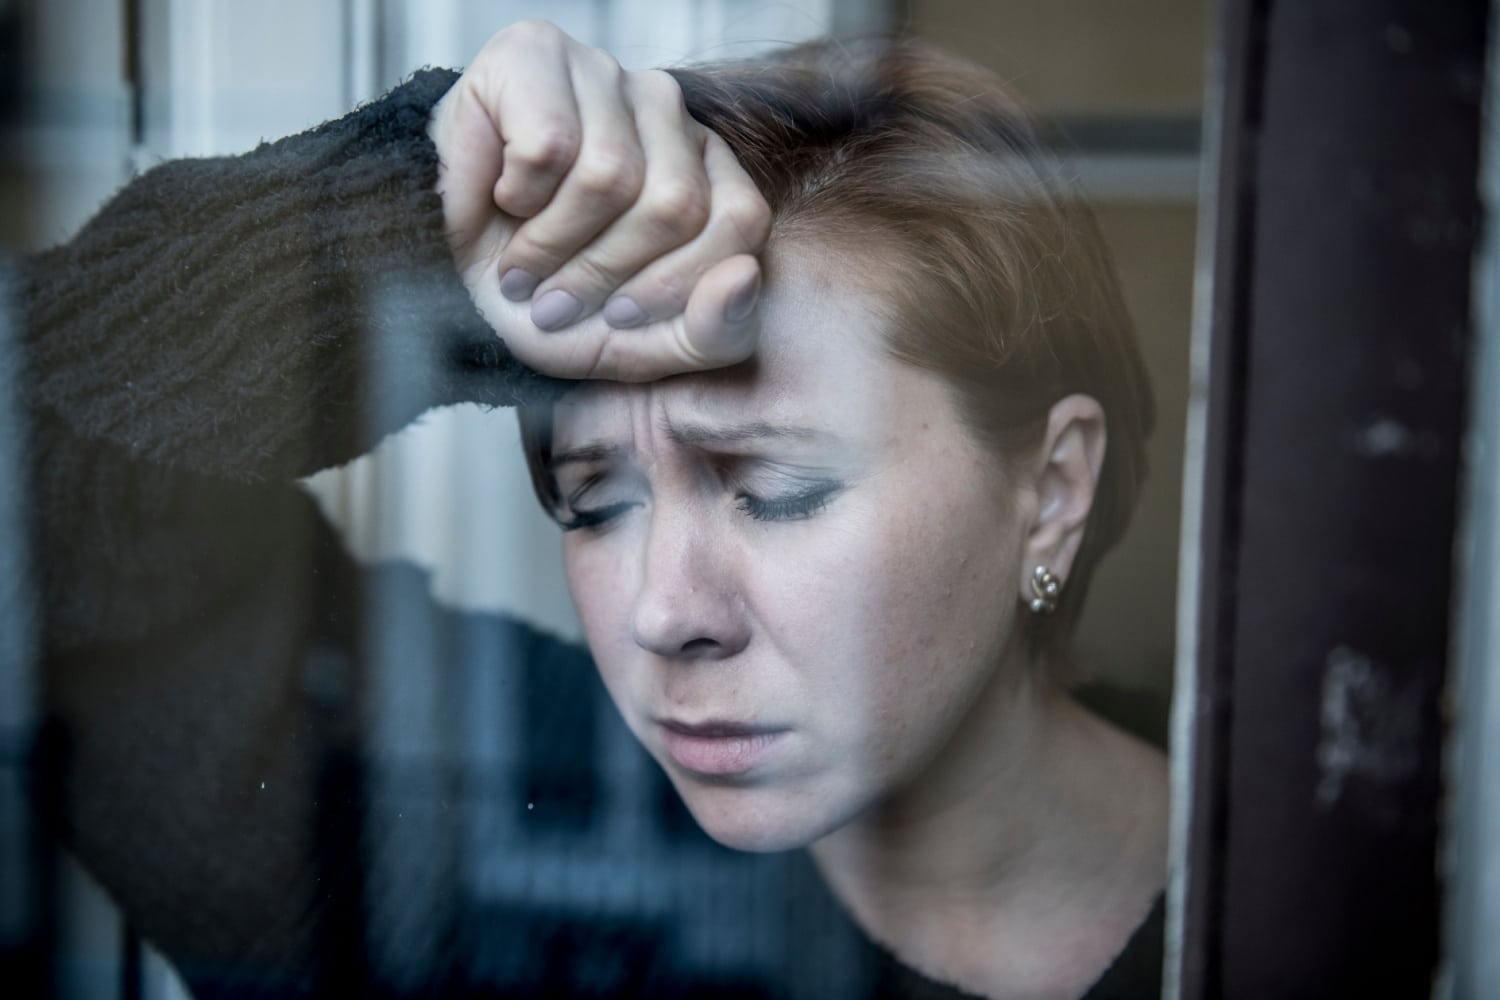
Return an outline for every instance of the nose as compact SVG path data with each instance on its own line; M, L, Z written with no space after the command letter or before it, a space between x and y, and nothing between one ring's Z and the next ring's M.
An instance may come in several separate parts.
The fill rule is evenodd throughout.
M633 608L632 627L635 642L642 648L664 658L676 660L717 660L730 658L745 648L751 634L731 548L696 518L654 518L645 544L643 572Z

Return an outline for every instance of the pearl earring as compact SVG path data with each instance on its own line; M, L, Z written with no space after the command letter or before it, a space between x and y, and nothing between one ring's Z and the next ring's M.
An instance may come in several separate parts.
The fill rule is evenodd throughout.
M1030 589L1033 595L1028 607L1032 613L1040 615L1050 614L1056 610L1060 592L1061 584L1057 577L1044 565L1038 564L1029 580Z

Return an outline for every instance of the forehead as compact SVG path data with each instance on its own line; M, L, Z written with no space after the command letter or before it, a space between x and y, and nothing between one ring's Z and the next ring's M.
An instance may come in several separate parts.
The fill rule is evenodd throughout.
M815 248L782 245L769 252L760 308L760 338L755 356L748 362L720 371L683 375L650 384L589 383L571 392L555 405L554 448L562 449L582 438L627 431L631 417L647 408L670 423L759 421L766 423L838 424L879 423L895 405L905 368L890 359L885 346L889 315L884 302L867 292L859 265Z

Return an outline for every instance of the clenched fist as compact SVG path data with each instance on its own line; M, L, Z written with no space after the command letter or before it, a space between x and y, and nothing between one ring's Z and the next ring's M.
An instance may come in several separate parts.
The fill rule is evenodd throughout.
M441 161L439 183L450 243L460 272L477 306L519 359L549 376L637 381L729 364L747 358L755 346L760 267L756 257L769 235L771 212L723 140L690 117L675 79L663 71L627 72L606 52L583 46L546 21L526 21L493 35L433 113L429 128Z

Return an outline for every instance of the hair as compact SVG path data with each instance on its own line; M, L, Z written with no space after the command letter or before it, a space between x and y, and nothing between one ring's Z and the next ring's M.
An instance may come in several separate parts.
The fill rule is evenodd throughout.
M1114 268L1091 212L1064 178L1035 122L992 73L908 38L850 42L823 40L796 46L753 60L673 70L692 116L726 140L771 207L773 241L804 239L848 254L878 272L890 320L886 346L896 360L940 374L951 385L962 420L1002 464L1041 442L1051 404L1074 392L1093 396L1105 412L1107 448L1085 534L1054 615L1033 618L1032 648L1063 653L1098 561L1124 532L1146 470L1145 440L1154 421L1154 401ZM559 499L547 468L551 423L522 413L522 434L538 499L555 512Z

